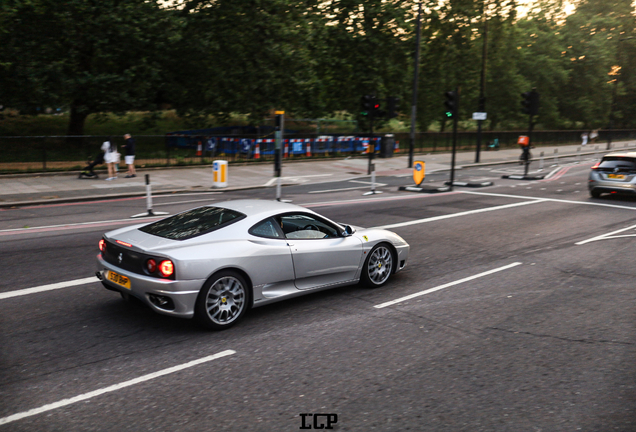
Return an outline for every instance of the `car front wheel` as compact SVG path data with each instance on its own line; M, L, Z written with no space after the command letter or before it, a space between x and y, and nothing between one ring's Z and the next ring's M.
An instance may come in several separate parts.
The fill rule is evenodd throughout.
M388 280L394 269L394 259L392 251L387 244L382 243L374 247L369 254L365 262L362 273L362 280L367 286L375 288L384 285Z
M236 272L227 270L219 272L214 275L204 284L198 297L195 307L195 319L199 324L208 329L221 330L228 328L237 323L245 314L248 308L250 298L248 285L242 276Z

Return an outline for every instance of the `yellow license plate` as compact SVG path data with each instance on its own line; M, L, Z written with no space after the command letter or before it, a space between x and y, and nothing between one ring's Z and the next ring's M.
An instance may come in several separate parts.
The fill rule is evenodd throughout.
M621 180L625 178L625 175L619 174L608 174L608 178L615 179L621 179Z
M119 274L112 271L108 271L107 279L110 281L127 289L131 289L130 279L127 277L120 275Z

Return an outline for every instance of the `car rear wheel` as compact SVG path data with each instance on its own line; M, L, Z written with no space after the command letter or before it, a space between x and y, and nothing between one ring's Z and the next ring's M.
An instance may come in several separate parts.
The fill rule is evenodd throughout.
M600 198L601 194L600 192L595 190L591 190L590 193L591 197L596 198Z
M218 330L222 330L230 327L238 322L244 315L248 308L250 298L248 285L242 276L234 271L227 270L219 272L214 275L204 284L198 297L195 307L195 320L201 325L206 328Z
M362 279L365 284L366 285L373 288L382 286L387 282L394 269L394 257L391 248L386 243L381 243L374 247L369 254L365 262L362 273Z

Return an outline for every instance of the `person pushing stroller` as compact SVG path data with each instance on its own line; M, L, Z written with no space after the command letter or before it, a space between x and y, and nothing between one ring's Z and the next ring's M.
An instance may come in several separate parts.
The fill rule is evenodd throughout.
M89 161L88 165L80 172L79 177L80 179L89 178L99 178L98 174L94 172L95 166L100 165L105 163L104 156L104 152L98 154L96 158L92 161Z

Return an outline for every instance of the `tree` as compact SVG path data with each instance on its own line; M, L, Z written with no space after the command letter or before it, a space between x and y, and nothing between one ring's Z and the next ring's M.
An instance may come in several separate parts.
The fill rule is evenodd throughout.
M312 44L313 28L321 18L315 14L313 1L265 0L246 0L242 1L224 0L189 0L180 15L184 22L181 38L173 45L172 54L175 60L170 66L169 71L171 85L167 92L168 98L181 113L212 113L221 118L226 117L232 112L245 113L258 120L272 109L280 109L308 115L324 112L321 97L321 85L315 74L315 59L311 57L308 46Z
M588 128L599 127L607 124L612 107L613 96L617 82L615 81L626 58L619 58L619 51L622 44L621 40L634 33L631 0L584 0L578 6L575 12L567 18L563 31L564 37L564 56L568 61L567 67L569 79L561 94L561 111L563 116ZM622 78L622 86L632 82ZM632 96L635 90L631 90Z
M35 113L43 107L66 107L71 111L67 135L82 135L85 119L92 113L153 108L157 97L156 85L161 81L161 69L168 59L162 56L169 41L171 15L169 10L160 8L158 1L136 0L102 0L98 1L68 0L61 4L53 0L12 0L9 16L3 21L8 24L7 31L0 34L0 52L4 61L0 66L0 99L4 105L18 108L24 113Z

